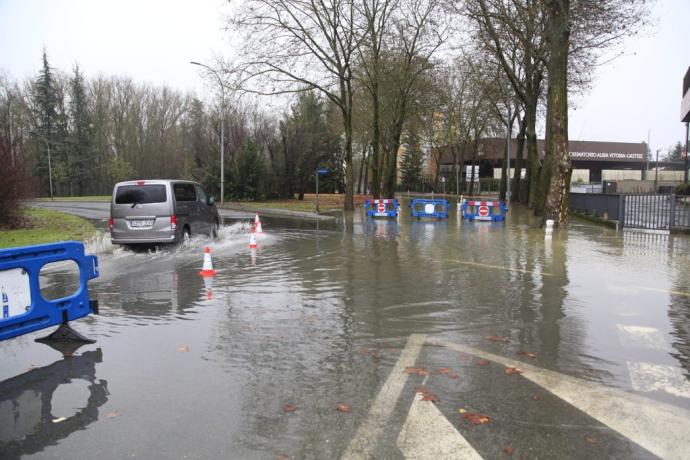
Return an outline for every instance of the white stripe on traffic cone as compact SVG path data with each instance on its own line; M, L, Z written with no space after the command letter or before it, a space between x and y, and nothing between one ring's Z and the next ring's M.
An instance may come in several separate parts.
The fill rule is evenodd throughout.
M216 272L213 268L211 256L211 252L210 247L204 247L204 260L202 270L198 273L202 276L215 276Z
M263 234L262 229L261 221L260 221L258 213L256 213L255 217L255 221L254 225L256 232L256 233L261 234L262 232Z

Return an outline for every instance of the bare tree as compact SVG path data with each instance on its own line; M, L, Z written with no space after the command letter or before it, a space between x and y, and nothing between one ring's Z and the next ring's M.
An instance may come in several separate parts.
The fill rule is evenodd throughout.
M354 179L352 158L353 64L359 43L355 28L356 14L354 0L333 0L316 2L303 0L250 0L243 3L239 13L232 19L232 24L245 32L244 52L237 62L224 70L234 75L239 88L254 93L272 95L317 90L337 105L341 112L345 138L344 155L346 182L344 210L354 210L353 191Z

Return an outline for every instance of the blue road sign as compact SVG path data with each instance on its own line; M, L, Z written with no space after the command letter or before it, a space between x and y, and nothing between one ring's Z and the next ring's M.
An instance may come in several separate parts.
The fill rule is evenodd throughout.
M327 168L318 168L317 170L317 174L320 175L327 175L331 173L331 170Z

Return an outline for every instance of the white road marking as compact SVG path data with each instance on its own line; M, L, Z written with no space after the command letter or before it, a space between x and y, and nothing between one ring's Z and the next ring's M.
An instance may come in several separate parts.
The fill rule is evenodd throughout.
M661 458L670 459L687 459L690 451L690 412L679 408L615 389L537 367L524 362L519 362L512 359L486 352L482 350L445 341L438 342L451 349L470 354L511 367L520 367L523 376L638 444Z
M402 429L397 440L397 445L406 459L424 460L449 459L481 460L482 458L478 453L438 409L434 403L429 401L421 401L422 395L417 393Z
M619 341L623 346L628 347L652 349L665 351L669 348L667 344L659 330L655 328L631 325L627 325L617 324Z
M371 406L370 410L366 418L362 423L341 458L346 459L355 459L370 458L381 434L387 426L388 420L393 411L408 377L404 371L405 367L414 366L425 340L425 334L412 334L408 339L407 343L400 356Z
M675 396L690 398L690 384L679 368L671 366L640 362L627 362L630 378L634 389L641 392L664 391ZM690 431L687 435L690 436Z

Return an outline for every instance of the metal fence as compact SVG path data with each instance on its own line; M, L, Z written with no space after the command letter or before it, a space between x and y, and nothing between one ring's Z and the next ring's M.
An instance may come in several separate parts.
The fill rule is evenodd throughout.
M569 209L579 212L607 219L615 220L620 222L620 217L623 213L624 202L622 196L624 195L612 194L576 193L571 192L569 195Z
M605 194L569 193L569 208L572 210L612 220L618 221L620 228L634 228L654 230L671 230L677 227L690 228L690 203L686 197L681 197L671 194Z

